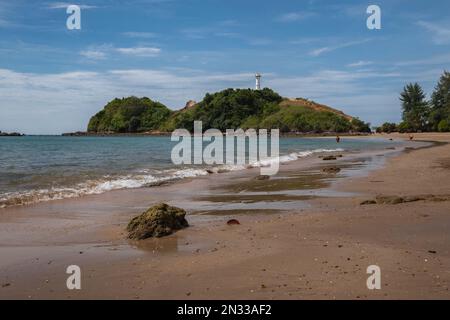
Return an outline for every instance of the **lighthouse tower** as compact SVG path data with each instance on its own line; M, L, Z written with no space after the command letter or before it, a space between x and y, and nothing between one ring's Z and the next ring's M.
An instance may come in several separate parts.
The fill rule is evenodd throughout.
M261 90L261 75L260 73L256 73L255 77L256 81L255 91L256 90Z

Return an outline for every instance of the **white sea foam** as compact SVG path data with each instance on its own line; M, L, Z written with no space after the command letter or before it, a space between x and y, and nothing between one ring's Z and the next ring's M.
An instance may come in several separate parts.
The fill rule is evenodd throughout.
M136 174L132 174L114 177L108 176L95 180L91 180L68 187L56 187L49 189L42 189L23 192L17 192L7 193L0 196L0 208L16 205L22 205L45 201L66 199L89 195L99 194L113 190L149 187L160 183L194 177L203 176L213 173L220 173L267 166L274 162L285 163L307 157L317 153L342 152L344 149L316 149L305 151L296 152L285 155L282 155L278 158L269 158L245 165L223 165L207 168L191 168L158 170L142 170Z

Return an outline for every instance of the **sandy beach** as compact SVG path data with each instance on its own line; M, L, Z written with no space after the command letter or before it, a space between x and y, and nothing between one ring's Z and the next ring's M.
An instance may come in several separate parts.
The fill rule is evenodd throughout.
M317 156L283 165L279 174L268 181L254 180L259 171L255 169L196 178L157 187L114 191L103 194L0 209L0 299L450 299L450 155L450 134L417 134L411 143L406 135L393 134L385 137L405 141L405 147L365 154L350 153L328 163ZM160 201L187 209L190 227L165 238L134 242L126 239L125 226L130 219ZM66 267L77 264L82 269L82 290L68 290L66 286ZM382 290L368 290L366 268L374 264L381 268ZM323 173L322 168L336 166L342 170L339 174ZM228 226L225 221L232 218L239 219L240 225ZM374 204L361 205L365 201L372 201L385 199Z

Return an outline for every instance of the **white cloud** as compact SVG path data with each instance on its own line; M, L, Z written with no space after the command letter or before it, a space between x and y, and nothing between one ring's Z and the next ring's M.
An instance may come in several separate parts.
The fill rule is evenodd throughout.
M429 22L423 21L419 21L417 24L432 33L432 39L434 43L441 45L446 44L450 44L450 27L448 26L444 26Z
M82 57L93 60L99 60L104 59L114 54L119 54L132 56L139 57L154 57L158 56L161 52L161 48L140 46L136 47L123 47L117 48L109 44L102 44L104 45L91 46L86 49L79 52Z
M308 53L312 56L316 57L321 55L325 53L331 52L336 50L348 47L366 43L370 41L370 39L365 39L363 40L346 42L332 46L327 46L319 48L313 50Z
M291 12L283 14L276 18L277 21L284 22L293 22L303 20L312 16L314 16L314 13L310 12Z
M315 56L319 56L324 53L332 51L337 49L338 48L328 47L320 47L322 48L315 49L311 51L310 50L310 55Z
M155 57L159 55L161 51L161 49L160 48L152 47L131 47L127 48L117 48L116 51L122 54L131 55L141 57Z
M80 52L80 55L86 58L94 60L101 60L106 58L106 54L104 51L98 50L84 50Z
M358 62L351 63L346 66L350 67L360 67L372 65L374 63L371 61L364 61L360 60L362 61L356 61Z

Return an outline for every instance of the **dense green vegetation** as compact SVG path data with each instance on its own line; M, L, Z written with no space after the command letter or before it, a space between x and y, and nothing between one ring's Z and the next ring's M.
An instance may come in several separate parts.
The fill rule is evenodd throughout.
M388 133L396 132L398 131L398 127L396 123L392 123L386 122L376 129L377 134L378 133L383 133L381 132Z
M283 100L281 96L269 89L266 88L262 90L240 89L227 89L217 93L211 94L206 94L203 100L194 107L183 112L176 113L165 127L164 130L171 131L177 128L185 128L192 132L193 129L193 120L202 121L204 129L215 128L224 131L227 129L233 129L241 127L244 122L249 118L260 119L278 110L278 104Z
M421 86L417 83L411 83L405 86L400 96L403 111L402 116L403 121L398 125L387 123L376 129L379 132L391 132L395 131L404 132L424 132L429 131L450 132L450 72L444 71L434 90L429 101L427 101L426 96Z
M127 97L129 98L115 99L107 104L104 109L91 118L88 125L88 132L113 132L117 133L132 132L139 132L157 130L163 121L165 121L172 113L168 108L159 102L155 102L147 98Z
M431 97L430 123L430 128L433 130L437 130L441 132L450 132L450 72L445 71L441 77Z
M116 99L107 104L104 109L91 118L88 128L88 132L142 132L153 131L170 132L178 128L185 128L192 132L194 120L202 121L204 130L215 128L221 130L242 128L244 129L253 128L257 129L261 128L270 129L278 128L282 132L313 132L317 133L326 132L370 132L369 124L357 119L348 120L345 116L336 112L318 110L305 106L298 105L280 104L284 99L271 89L266 88L262 90L240 89L228 89L212 94L206 94L203 100L194 106L177 111L171 111L163 105L146 98L131 97L122 99Z

